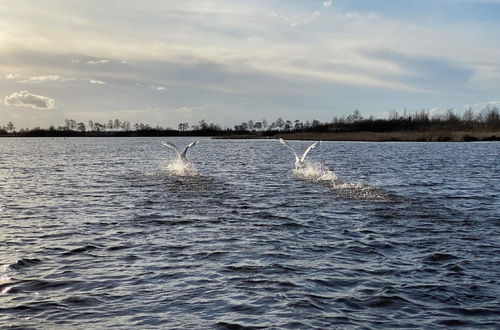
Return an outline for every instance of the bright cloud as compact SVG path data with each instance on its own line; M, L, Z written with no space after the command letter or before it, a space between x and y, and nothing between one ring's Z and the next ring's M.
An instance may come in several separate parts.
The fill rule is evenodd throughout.
M485 108L494 107L500 108L500 101L490 101L488 102L482 102L474 104L465 105L464 108L465 109L471 108L472 109L477 111L478 110L487 109Z
M44 96L29 93L28 91L19 91L21 92L16 92L10 95L5 97L4 102L7 105L11 106L26 107L30 107L36 109L53 109L55 106L55 102L52 98Z
M332 4L332 1L330 0L326 1L325 1L322 3L325 8L330 8Z
M75 81L75 78L65 78L58 75L47 75L45 76L35 76L31 77L28 79L22 80L21 83L38 84L48 82L60 81L61 82L71 81Z
M13 80L19 78L20 76L19 74L15 74L9 73L11 74L8 74L4 77L8 80Z
M92 79L88 81L92 84L94 84L105 85L106 83L106 82L99 80L94 80Z
M86 63L92 65L102 64L109 63L109 60L105 59L101 59L99 60L91 60Z

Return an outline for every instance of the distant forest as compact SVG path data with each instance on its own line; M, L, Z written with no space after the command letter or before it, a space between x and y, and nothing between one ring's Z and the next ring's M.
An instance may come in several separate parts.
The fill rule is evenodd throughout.
M458 115L454 110L450 109L444 113L431 115L429 110L422 110L411 112L406 111L400 112L391 110L388 117L384 119L377 119L372 116L364 118L357 109L347 116L335 116L330 122L291 120L280 118L269 123L266 119L258 120L249 120L230 128L222 128L219 124L209 123L204 120L191 124L187 122L179 123L176 129L157 126L141 123L132 123L118 119L110 120L106 123L101 123L91 120L85 123L69 119L64 119L64 125L45 128L36 127L29 129L24 128L17 130L14 123L9 122L4 126L0 126L0 136L44 137L69 136L205 136L236 137L240 136L249 137L270 137L283 134L315 132L320 133L379 132L394 132L399 131L422 132L428 131L473 132L500 132L500 113L498 107L489 105L478 111L474 111L470 108L464 111L462 115ZM493 134L493 139L498 139Z

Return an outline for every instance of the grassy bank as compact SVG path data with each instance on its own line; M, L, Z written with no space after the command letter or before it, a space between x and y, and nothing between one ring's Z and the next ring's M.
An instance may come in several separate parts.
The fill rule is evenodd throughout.
M276 134L275 136L290 140L311 140L334 141L362 141L385 142L393 141L410 142L462 142L485 141L500 141L500 131L485 132L481 131L459 131L437 130L430 130L428 131L404 131L382 132L369 132L365 131L357 132L307 132L285 133Z

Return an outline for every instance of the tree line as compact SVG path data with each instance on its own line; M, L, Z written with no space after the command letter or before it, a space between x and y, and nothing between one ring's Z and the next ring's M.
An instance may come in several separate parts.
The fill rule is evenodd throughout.
M72 119L65 119L64 124L56 127L52 125L47 129L38 127L16 130L16 126L12 122L8 122L5 126L0 126L0 135L37 136L128 136L132 135L145 136L205 135L212 136L238 134L251 134L269 136L283 132L357 132L361 131L378 132L386 132L407 130L412 131L422 131L435 129L456 131L469 130L484 130L495 131L500 129L500 112L497 106L489 105L478 111L469 108L459 115L451 108L440 114L433 114L428 110L422 110L411 112L405 110L401 112L390 110L388 118L384 119L377 119L372 116L365 119L357 109L348 115L336 116L329 122L322 122L316 119L303 121L279 118L269 123L266 119L242 122L231 128L223 128L218 124L210 123L203 120L191 125L187 122L179 123L176 129L153 126L143 123L131 123L125 120L111 119L103 123L91 120L85 123L76 121Z
M500 130L500 112L497 106L489 105L478 111L474 111L471 107L464 111L462 115L457 114L453 109L448 109L443 113L433 114L428 110L422 110L411 112L405 110L401 112L390 110L388 118L384 119L378 119L372 116L365 119L357 109L347 116L343 115L334 117L331 122L321 122L315 119L311 121L287 120L280 118L273 122L269 123L264 119L261 121L256 121L250 120L234 126L233 131L238 132L270 132L274 133L281 132L301 132L305 131L314 132L357 132L361 131L378 132L386 132L407 130L412 131L416 130L421 131L434 129L460 131L463 130L489 130L493 131Z

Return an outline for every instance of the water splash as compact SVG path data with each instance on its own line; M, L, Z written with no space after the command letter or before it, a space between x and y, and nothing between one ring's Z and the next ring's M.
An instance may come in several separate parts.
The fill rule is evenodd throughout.
M390 194L382 189L357 182L344 182L338 178L335 172L331 171L321 163L311 162L306 162L303 166L293 170L293 172L298 178L309 181L325 184L332 188L335 193L338 197L350 199L377 200L390 200Z
M373 200L387 200L391 199L390 194L382 189L357 182L345 183L338 181L331 186L339 197L352 199Z
M336 174L332 171L325 167L323 164L314 162L305 162L303 166L295 169L293 171L296 176L302 179L315 182L334 182L338 179Z
M174 160L167 164L166 168L168 172L171 176L176 176L189 177L198 176L200 175L193 164L183 159L178 158Z

